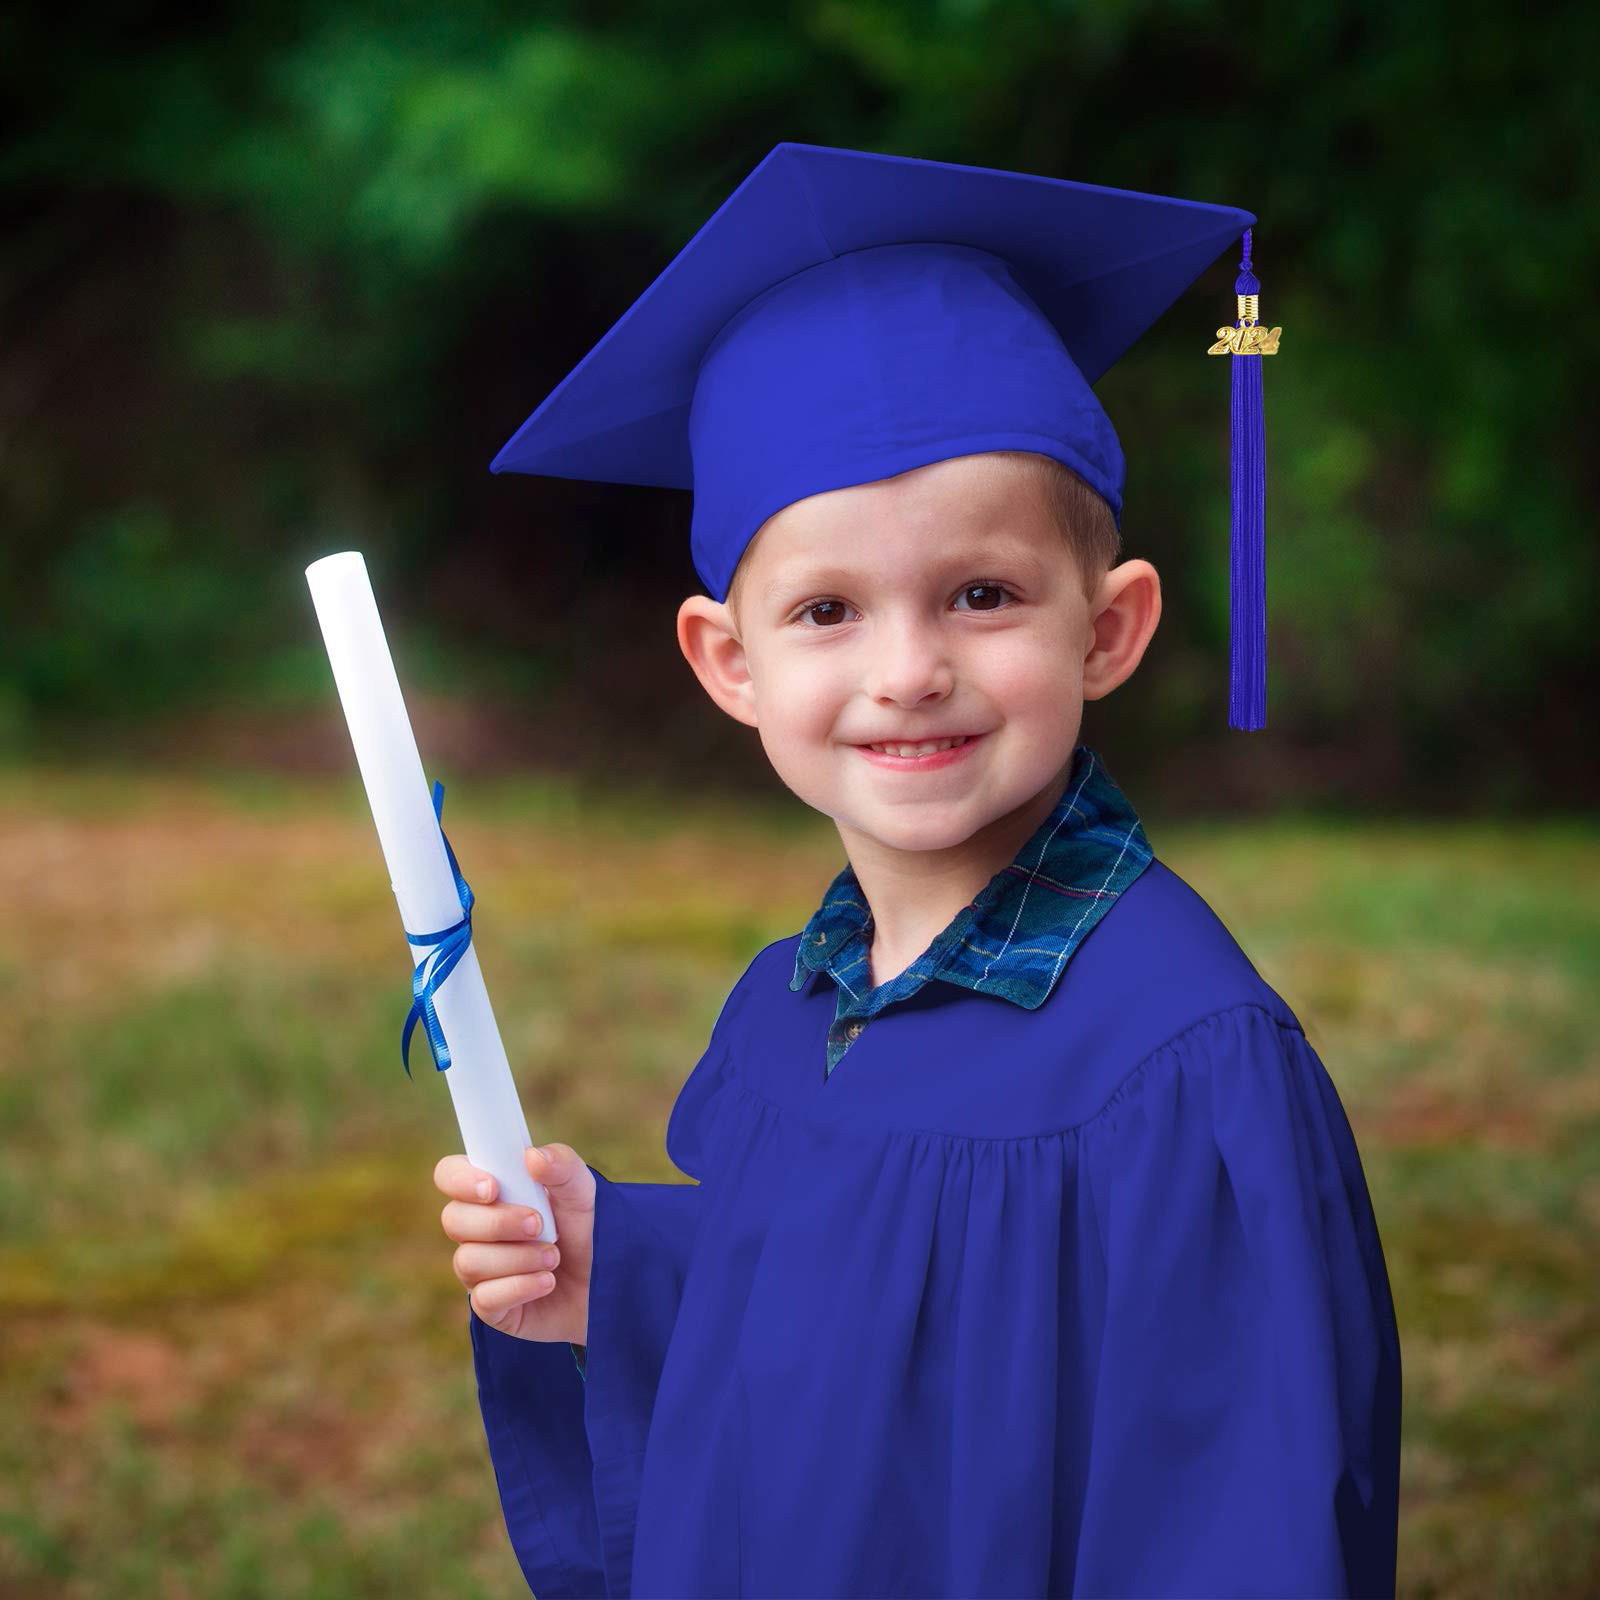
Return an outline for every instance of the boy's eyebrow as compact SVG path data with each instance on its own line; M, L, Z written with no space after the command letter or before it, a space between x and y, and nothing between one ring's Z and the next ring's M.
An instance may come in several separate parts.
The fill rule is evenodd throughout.
M1041 566L1037 551L1027 544L1011 539L997 539L954 553L937 564L940 569L961 566L979 566L992 563L1027 568L1036 573ZM762 589L763 598L770 603L786 591L798 588L823 588L833 585L848 586L859 578L859 574L844 566L831 565L814 569L796 566L792 571L780 571Z

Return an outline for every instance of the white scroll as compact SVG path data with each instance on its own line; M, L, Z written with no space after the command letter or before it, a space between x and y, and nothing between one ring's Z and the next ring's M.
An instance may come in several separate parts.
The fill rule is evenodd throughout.
M350 550L320 558L305 571L401 917L403 931L422 936L459 923L464 913L362 554ZM499 1199L538 1210L544 1220L540 1239L554 1244L558 1236L545 1187L528 1175L523 1150L532 1143L473 945L469 946L433 996L436 1012L449 1049L451 1065L444 1071L469 1162L497 1178ZM435 1072L423 1022L412 1040L414 1052ZM407 994L414 969L432 947L407 944Z

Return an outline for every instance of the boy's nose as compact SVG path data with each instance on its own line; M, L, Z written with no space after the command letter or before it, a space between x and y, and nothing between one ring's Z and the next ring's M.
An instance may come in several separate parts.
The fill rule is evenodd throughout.
M935 639L933 631L914 623L901 626L884 628L874 642L865 688L875 700L888 700L909 707L947 696L954 682L954 669L947 650Z

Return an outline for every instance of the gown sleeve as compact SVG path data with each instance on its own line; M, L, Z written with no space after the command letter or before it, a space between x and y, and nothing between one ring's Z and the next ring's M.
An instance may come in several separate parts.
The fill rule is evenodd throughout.
M1257 1004L1217 1011L1190 1027L1141 1064L1085 1132L1084 1147L1105 1255L1105 1317L1073 1592L1085 1595L1392 1597L1395 1591L1400 1408L1400 1351L1389 1282L1357 1148L1335 1088L1303 1033Z
M696 1184L614 1182L590 1165L597 1184L586 1345L522 1340L493 1329L467 1304L479 1405L510 1542L530 1588L539 1600L628 1595L642 1461L655 1397L702 1211L702 1187ZM727 1065L724 1050L716 1038L684 1086L669 1123L668 1149L679 1169L698 1176L705 1125Z

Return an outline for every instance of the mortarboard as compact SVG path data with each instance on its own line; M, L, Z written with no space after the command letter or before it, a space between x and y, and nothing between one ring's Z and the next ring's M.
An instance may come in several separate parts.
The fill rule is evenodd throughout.
M1090 387L1230 244L1243 239L1237 323L1219 328L1209 354L1232 354L1231 727L1257 729L1265 723L1264 462L1260 355L1276 352L1279 330L1258 326L1258 283L1250 272L1251 213L1231 207L988 168L790 142L776 145L494 457L490 470L693 490L691 557L712 598L723 600L741 555L766 518L807 495L873 481L950 457L1009 448L1057 458L1106 500L1120 528L1125 465L1116 432Z

